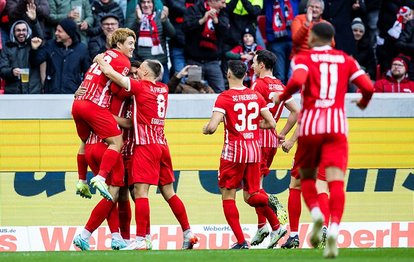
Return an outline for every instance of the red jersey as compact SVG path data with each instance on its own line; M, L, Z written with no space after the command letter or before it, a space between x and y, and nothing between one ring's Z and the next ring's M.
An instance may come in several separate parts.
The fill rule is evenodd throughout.
M241 163L257 163L261 161L261 151L259 141L259 120L261 119L260 114L262 110L268 110L266 103L261 95L255 91L245 87L227 90L221 93L217 98L213 111L224 113L224 144L221 156L221 158L232 162Z
M266 76L262 78L258 78L251 88L261 94L265 100L270 111L274 118L277 123L281 115L285 103L285 100L277 105L276 106L272 99L276 93L281 93L284 91L285 87L280 80L272 76ZM276 129L260 129L260 142L262 147L270 147L275 148L278 146L278 142ZM291 101L294 98L290 97L286 101L287 102Z
M158 82L155 84L149 81L130 79L130 91L133 95L133 113L134 135L136 145L159 144L167 144L164 132L164 125L168 103L168 86L162 83Z
M110 104L112 93L117 93L121 88L112 83L112 81L103 74L99 67L97 63L93 63L90 67L88 71L85 75L81 86L87 89L85 94L74 99L77 100L88 100L100 106L108 109ZM130 63L129 58L120 52L114 49L106 50L104 59L113 67L113 69L124 76L128 74L130 67Z
M341 51L333 49L329 46L314 48L307 52L303 52L295 57L293 61L293 75L280 99L284 100L303 86L302 93L302 110L299 118L300 128L299 136L305 136L319 134L347 134L348 128L344 107L345 95L347 91L349 82L354 82L362 91L364 100L367 104L372 95L373 89L372 83L354 59Z

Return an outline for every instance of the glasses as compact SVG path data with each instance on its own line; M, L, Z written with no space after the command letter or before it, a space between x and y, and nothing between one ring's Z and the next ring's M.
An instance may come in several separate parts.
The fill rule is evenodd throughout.
M101 25L106 26L115 26L119 24L117 23L104 23Z
M27 32L27 29L15 29L15 32Z
M404 65L402 64L397 64L393 63L392 66L395 67L404 67Z

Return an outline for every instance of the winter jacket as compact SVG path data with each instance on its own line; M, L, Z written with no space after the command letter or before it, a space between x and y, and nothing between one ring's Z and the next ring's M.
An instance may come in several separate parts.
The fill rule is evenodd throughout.
M374 87L375 92L382 93L414 93L414 81L409 80L406 76L403 80L399 82L395 79L390 76L385 77L387 78L381 79L375 82Z
M89 36L94 36L98 35L102 33L101 24L101 18L108 14L112 14L116 15L119 19L119 27L123 27L124 25L125 18L124 17L123 11L119 5L119 4L112 0L107 3L108 4L104 4L99 0L95 0L92 4L91 8L94 20L94 25L89 28L88 28L87 32Z
M212 23L217 37L216 43L217 47L217 51L210 49L200 47L200 43L202 39L202 33L206 24L199 25L199 21L204 15L207 10L204 5L204 1L197 1L196 4L188 8L184 16L183 30L185 34L186 44L184 49L186 58L198 61L209 61L218 60L221 58L223 41L224 37L228 35L230 26L228 16L224 9L219 12L218 19L218 24Z
M30 62L32 66L37 66L46 61L47 62L46 75L44 86L44 93L49 94L74 94L78 87L82 81L84 73L87 71L90 64L89 54L87 48L83 43L75 42L70 46L66 48L63 44L56 42L53 38L44 45L38 49L30 51Z
M6 80L5 94L38 94L42 93L42 88L40 76L39 66L34 66L29 63L29 53L31 49L31 45L30 41L33 35L34 36L42 37L42 30L39 23L36 21L31 24L33 31L25 21L19 20L12 25L10 32L10 41L7 42L0 55L0 77ZM25 22L28 28L28 33L25 41L21 43L16 40L14 36L14 30L16 23ZM13 75L13 68L29 68L29 83L22 83L19 77Z

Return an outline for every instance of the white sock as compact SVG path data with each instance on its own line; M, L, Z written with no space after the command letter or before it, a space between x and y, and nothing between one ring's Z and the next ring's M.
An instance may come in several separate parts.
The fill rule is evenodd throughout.
M114 239L121 240L122 238L122 237L119 232L113 232L115 233L111 233L112 238Z
M106 178L104 178L104 177L100 175L96 175L96 178L104 182L105 182Z
M294 237L298 235L298 232L291 232L290 235L290 237Z
M311 216L313 221L320 219L321 217L323 218L322 212L321 211L319 207L314 207L311 211Z
M81 238L87 240L88 242L90 238L92 233L85 229L84 228L81 232Z
M184 236L188 236L187 235L192 233L191 229L188 229L184 231L183 234Z
M137 242L145 240L145 237L140 236L136 236L136 240Z
M329 235L337 236L339 231L339 225L336 223L331 223L331 225L329 227Z

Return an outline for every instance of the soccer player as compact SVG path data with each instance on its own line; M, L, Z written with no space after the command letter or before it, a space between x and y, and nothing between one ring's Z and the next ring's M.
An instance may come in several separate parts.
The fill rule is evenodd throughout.
M138 73L140 80L136 80L124 77L113 69L109 63L105 62L102 56L97 56L97 60L103 72L116 83L123 87L133 95L133 120L135 145L132 163L132 175L128 181L130 185L134 185L135 209L136 227L137 225L136 239L124 250L139 250L148 248L145 238L148 232L149 222L150 217L149 214L150 210L148 198L148 193L150 185L154 185L158 186L162 195L169 205L180 224L183 231L183 249L192 249L198 240L191 230L185 207L180 198L176 195L173 187L174 177L171 158L168 145L164 133L164 125L168 101L168 86L156 81L162 76L163 70L161 63L155 60L146 60L139 66Z
M103 156L98 175L91 179L91 184L99 190L103 197L113 201L113 197L109 191L105 180L108 174L121 156L120 151L123 145L122 135L116 121L109 110L112 95L118 92L119 88L110 81L101 71L97 63L93 63L86 74L81 86L86 88L86 94L76 97L72 106L72 114L75 122L78 135L82 142L77 158L80 183L86 183L86 178L87 166L84 154L84 144L92 131L107 143L108 147ZM128 73L130 66L129 57L132 57L136 37L134 31L124 28L114 30L110 41L111 49L105 52L105 58L113 65L116 70L124 75Z
M344 179L348 158L348 148L347 135L348 127L344 107L345 96L348 86L348 82L355 84L362 91L362 98L355 102L360 109L365 109L369 102L374 91L372 82L354 59L341 51L333 49L330 45L335 33L333 26L325 21L313 26L309 39L310 51L299 54L293 59L293 74L284 92L275 96L275 103L285 100L302 87L302 105L298 143L295 159L298 163L301 180L301 185L303 197L307 206L310 211L313 222L313 227L310 238L312 246L317 247L320 241L320 233L324 219L318 204L315 182L318 166L324 166L330 194L329 201L331 220L327 236L327 241L323 257L332 258L338 256L337 240L339 225L343 214L345 201Z
M292 97L285 102L275 105L273 101L274 94L283 91L285 87L282 82L273 76L273 68L276 62L276 56L271 52L267 50L258 50L253 58L253 62L252 67L258 78L252 86L251 89L256 91L262 95L266 102L270 112L277 123L285 106L290 112L287 123L278 135L275 129L260 129L260 141L262 157L261 164L261 194L267 194L262 187L263 178L269 174L271 165L275 156L280 139L284 140L286 135L296 123L299 108ZM284 225L287 221L287 216L286 211L275 195L269 195L269 200L275 208L278 216L273 216L269 222L272 228L270 242L267 248L273 248L286 233L287 231L283 225L280 225L279 220ZM266 219L263 208L270 208L266 207L257 207L256 212L258 216L258 230L252 240L251 245L259 245L269 233L266 223Z
M249 246L244 237L239 220L239 214L235 201L237 189L243 184L244 201L253 207L268 207L268 195L260 193L260 169L261 153L259 139L259 128L275 128L276 123L269 110L263 97L255 91L243 86L243 80L247 71L247 67L242 61L236 60L229 60L228 65L227 77L229 84L229 89L219 95L215 103L210 121L203 127L203 134L214 134L223 119L225 132L225 139L220 161L218 184L222 195L222 203L223 209L226 219L237 239L237 243L232 246L232 249L248 249ZM269 220L274 213L271 208L267 208L264 215ZM263 117L263 121L259 120Z

